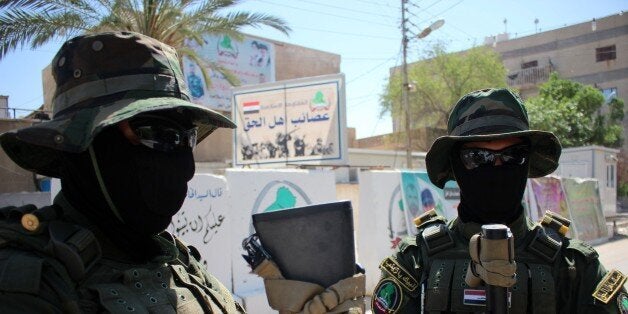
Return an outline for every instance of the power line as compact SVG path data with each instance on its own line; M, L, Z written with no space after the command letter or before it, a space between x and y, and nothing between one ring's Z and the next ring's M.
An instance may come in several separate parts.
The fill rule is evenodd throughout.
M376 5L382 7L383 7L382 3L380 2L375 1L357 0L353 0L355 1L369 4ZM397 11L401 8L397 6L392 6L388 3L386 3L386 6L393 9Z
M357 13L375 16L396 19L396 16L393 16L381 14L370 12L365 11L357 10L354 8L348 8L331 5L321 3L312 1L304 0L295 0L298 1L313 4L331 8L338 9L351 12L352 13Z
M383 62L370 69L354 78L346 83L348 86L348 84L353 82L374 71L375 70L388 62L395 59L395 57L392 57L387 59Z
M297 26L294 26L291 28L320 32L337 34L361 37L375 38L391 40L399 40L396 38L365 34L360 34L341 32L326 30Z
M388 24L378 23L371 20L366 20L349 17L340 15L333 14L325 12L315 11L308 9L301 8L287 5L282 3L283 4L274 3L269 1L263 0L258 0L261 2L273 5L277 5L280 6L297 10L304 11L310 13L315 13L329 16L338 17L346 20L350 20L362 22L367 23L371 25L378 25L388 27L396 28L396 26L390 25Z

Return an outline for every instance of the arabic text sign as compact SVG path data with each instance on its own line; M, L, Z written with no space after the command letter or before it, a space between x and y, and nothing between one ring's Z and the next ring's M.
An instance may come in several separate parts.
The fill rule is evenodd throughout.
M232 72L240 81L240 85L256 84L275 81L274 50L274 44L262 40L246 37L242 41L238 41L227 35L204 35L202 46L193 41L187 43L190 48L196 51L205 64L215 63ZM208 90L200 70L199 65L187 58L184 58L183 66L187 84L190 90L193 102L203 105L216 110L231 111L231 86L225 78L218 72L205 68L209 73L212 87Z
M325 161L336 164L343 163L346 144L341 135L345 125L343 108L344 104L343 78L340 74L329 78L317 80L304 80L272 84L258 89L244 88L234 90L233 96L234 104L233 116L238 126L235 137L234 159L236 165L313 161L318 162Z
M167 230L197 248L201 255L201 262L207 267L208 271L231 289L231 236L232 218L229 213L229 193L224 177L205 174L196 174L188 184L188 191L186 199L181 209L173 218Z

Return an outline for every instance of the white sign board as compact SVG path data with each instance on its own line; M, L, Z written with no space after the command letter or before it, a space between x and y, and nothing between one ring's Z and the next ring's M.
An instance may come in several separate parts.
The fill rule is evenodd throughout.
M239 79L241 85L257 84L275 81L275 56L274 44L258 39L245 36L243 40L239 41L227 35L205 35L201 46L194 41L188 41L187 45L197 53L204 65L215 64L228 70ZM188 58L183 58L183 69L193 102L206 106L212 109L223 111L231 111L231 86L222 74L204 66L210 77L211 86L209 90L200 69L200 65Z
M229 192L225 177L207 174L196 174L188 184L188 190L186 198L182 207L173 218L167 230L198 249L201 255L201 261L206 267L209 273L215 276L228 288L232 291L231 256L232 245L230 229L233 225L233 213L230 208Z
M295 170L262 170L240 169L227 169L226 176L231 191L232 211L232 239L230 245L232 249L234 293L245 299L256 292L263 293L263 281L256 275L250 273L251 269L241 255L246 253L241 246L242 240L249 236L253 232L251 214L287 208L297 207L306 205L336 201L335 178L333 171ZM255 313L259 313L256 309Z
M257 86L244 86L233 90L233 117L238 127L234 132L234 165L285 163L332 164L345 164L347 159L346 154L347 148L345 131L346 127L344 81L344 75L338 74L264 84Z
M405 230L405 220L403 214L399 209L402 198L398 171L362 171L360 175L360 203L357 234L358 260L366 270L366 292L372 292L380 276L379 263L386 257L393 253L396 244L392 241L399 236L396 230Z

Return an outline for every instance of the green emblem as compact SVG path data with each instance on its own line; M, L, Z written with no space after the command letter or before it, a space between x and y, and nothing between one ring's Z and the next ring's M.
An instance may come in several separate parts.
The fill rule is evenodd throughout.
M325 104L324 96L322 92L321 91L317 91L315 94L314 99L311 101L315 104Z
M282 185L277 191L275 201L268 207L263 212L270 212L282 209L293 208L296 204L296 198L292 192L286 187Z
M221 42L220 41L220 46L225 49L233 49L231 42L231 38L228 36L224 36Z
M400 305L401 305L403 296L401 292L401 288L397 282L393 280L389 279L384 279L376 286L373 299L372 300L372 309L373 313L379 314L383 314L392 313L399 309Z

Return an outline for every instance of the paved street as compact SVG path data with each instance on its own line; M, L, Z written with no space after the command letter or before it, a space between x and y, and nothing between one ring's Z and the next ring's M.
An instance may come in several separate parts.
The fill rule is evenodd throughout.
M616 269L620 271L624 274L628 275L628 224L623 224L623 227L618 227L618 234L612 239L607 242L594 246L600 255L600 259L607 269Z

